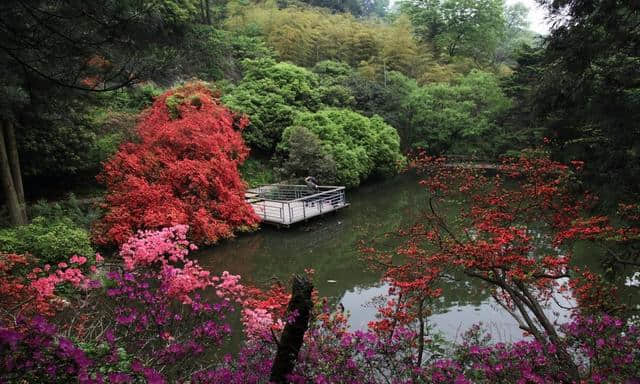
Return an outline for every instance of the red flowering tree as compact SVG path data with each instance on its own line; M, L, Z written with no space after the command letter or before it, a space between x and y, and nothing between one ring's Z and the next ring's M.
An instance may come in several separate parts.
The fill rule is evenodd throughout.
M402 240L401 245L394 250L385 252L369 247L362 247L366 256L385 269L385 276L395 297L382 312L383 319L375 325L379 330L392 332L395 325L420 322L418 346L421 353L424 334L423 318L429 314L424 305L431 299L440 296L439 285L456 271L485 281L492 290L494 298L518 321L520 328L535 337L540 344L553 344L555 359L566 368L570 377L578 378L578 369L554 323L546 314L544 306L558 292L570 292L566 279L572 275L571 250L564 243L574 238L572 228L581 227L580 233L588 232L578 219L594 200L587 194L577 195L572 187L575 173L583 166L578 161L569 166L552 161L544 154L532 152L522 158L505 160L496 175L490 176L483 170L448 165L445 160L423 157L417 160L415 166L428 176L420 183L428 189L429 208L417 225L397 232ZM457 208L454 221L446 220L443 211L449 208L446 201L459 194L468 201ZM594 279L575 280L571 287L577 293L592 291ZM592 300L608 301L612 296L603 292ZM603 308L607 305L590 302L590 305ZM421 364L421 356L417 356L417 365Z
M201 83L191 83L176 89L169 91L158 98L150 109L142 117L137 127L139 142L124 144L112 159L108 160L97 180L107 185L108 192L103 207L107 212L94 229L95 240L100 244L123 243L139 229L158 229L180 224L188 224L191 230L190 237L198 243L211 244L234 235L234 231L252 228L258 223L258 219L244 197L246 186L238 171L238 166L247 158L249 150L245 145L240 132L248 123L246 117L238 118L222 105L217 97Z

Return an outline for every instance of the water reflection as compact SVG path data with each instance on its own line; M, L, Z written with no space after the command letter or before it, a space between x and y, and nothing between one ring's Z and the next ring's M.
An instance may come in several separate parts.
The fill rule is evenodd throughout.
M494 341L508 342L523 339L523 332L519 328L517 322L492 298L487 290L481 288L474 296L477 300L461 300L445 288L443 295L434 306L434 312L428 319L429 323L433 330L443 335L447 340L454 341L459 340L462 334L474 324L482 323L484 328L492 335ZM354 287L354 289L346 291L340 302L350 313L349 324L351 329L364 329L370 321L375 319L376 311L375 307L369 303L378 296L387 294L388 286L383 284L368 288ZM560 295L553 296L557 302L551 302L545 310L549 318L558 324L567 323L571 312L565 309L571 307L576 303Z
M274 278L284 282L294 273L301 273L307 268L315 269L316 285L320 295L332 298L335 303L341 302L351 314L350 324L352 328L363 328L375 317L375 308L368 304L374 297L386 293L386 287L379 282L379 273L366 270L367 266L360 260L356 247L360 239L371 239L400 226L413 224L426 204L426 194L415 175L403 175L394 179L364 186L348 193L348 200L353 204L349 208L289 229L278 229L266 226L256 233L245 235L210 249L199 252L198 257L202 265L216 272L225 270L242 275L243 281L265 286ZM475 279L469 280L462 276L456 276L456 280L443 286L444 292L429 320L433 328L449 339L454 340L474 323L483 322L497 340L506 341L523 338L515 321L493 299L485 284ZM567 316L567 311L554 304L548 309L552 319L561 320ZM450 215L458 210L450 208ZM563 306L572 304L564 302Z

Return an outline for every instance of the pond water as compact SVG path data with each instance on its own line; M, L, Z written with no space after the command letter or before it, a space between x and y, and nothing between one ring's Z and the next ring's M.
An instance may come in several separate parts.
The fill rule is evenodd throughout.
M217 273L227 270L234 274L241 274L243 282L267 287L274 278L287 283L293 273L303 273L307 267L315 270L315 285L321 296L329 297L336 304L340 302L350 314L350 327L355 328L366 328L368 322L375 318L375 309L371 304L372 299L387 292L387 288L379 281L380 273L368 270L366 264L360 259L357 247L358 240L370 240L403 225L410 225L416 220L427 202L427 194L419 184L417 175L406 174L385 181L363 186L358 189L346 192L351 206L341 211L289 228L277 228L266 225L255 233L242 235L213 248L197 252L201 265ZM449 340L456 340L471 325L482 322L497 342L521 339L522 333L513 319L495 303L485 286L476 279L462 279L444 286L444 292L429 319L430 326ZM555 304L548 309L550 316L562 322L567 319L568 313ZM596 255L587 247L578 252L577 259L597 260ZM563 306L571 303L561 302Z

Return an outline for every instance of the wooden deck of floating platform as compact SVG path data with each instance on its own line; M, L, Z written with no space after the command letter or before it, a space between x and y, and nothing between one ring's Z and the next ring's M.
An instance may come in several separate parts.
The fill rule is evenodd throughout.
M266 223L289 226L289 225L344 208L349 205L346 200L345 187L339 186L319 186L317 190L309 188L305 185L295 185L273 184L247 190L245 195L247 202L251 204L256 214Z

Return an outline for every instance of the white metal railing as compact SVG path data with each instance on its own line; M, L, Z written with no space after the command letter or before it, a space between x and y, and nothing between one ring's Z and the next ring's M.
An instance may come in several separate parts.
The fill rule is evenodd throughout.
M269 185L248 190L248 194L252 194L251 198L259 198L260 200L251 203L255 211L264 221L283 224L287 225L329 212L347 206L345 187L341 186L319 186L316 190L304 185Z
M273 184L247 190L248 193L255 194L262 198L275 201L289 201L311 196L321 192L326 192L345 187L337 186L319 186L316 188L311 188L306 185L295 185Z

